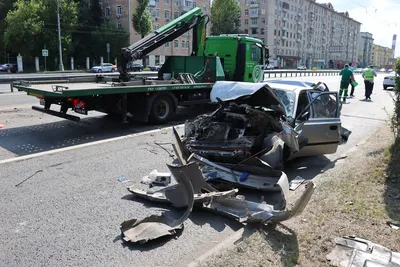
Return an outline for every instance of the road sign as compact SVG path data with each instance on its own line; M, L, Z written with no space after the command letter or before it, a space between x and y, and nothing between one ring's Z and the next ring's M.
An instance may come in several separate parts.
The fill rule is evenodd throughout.
M105 44L107 45L107 53L110 53L110 43Z
M42 52L42 56L47 57L48 55L48 50L47 49L43 49Z

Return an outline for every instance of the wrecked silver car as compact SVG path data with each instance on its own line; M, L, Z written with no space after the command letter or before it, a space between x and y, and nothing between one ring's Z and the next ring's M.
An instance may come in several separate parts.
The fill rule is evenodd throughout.
M335 153L339 144L347 140L350 132L341 126L338 96L337 92L322 91L319 87L307 87L276 83L261 83L257 84L238 82L217 82L212 89L211 98L213 102L219 102L221 106L213 113L199 116L195 120L186 122L183 142L186 153L194 153L214 162L229 164L236 164L257 154L258 158L269 164L273 169L282 169L284 161L297 157Z

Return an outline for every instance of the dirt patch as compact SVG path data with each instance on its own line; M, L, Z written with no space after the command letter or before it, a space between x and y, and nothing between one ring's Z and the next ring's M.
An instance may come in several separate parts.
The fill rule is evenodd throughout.
M363 144L349 153L347 158L335 167L317 176L314 180L317 184L317 188L313 197L306 209L300 216L275 227L267 227L256 230L233 248L208 258L201 266L247 266L330 266L325 256L333 249L333 238L338 236L355 235L368 239L396 251L400 251L400 230L393 230L385 222L400 220L400 140L393 145L394 138L388 126L384 126L375 133Z

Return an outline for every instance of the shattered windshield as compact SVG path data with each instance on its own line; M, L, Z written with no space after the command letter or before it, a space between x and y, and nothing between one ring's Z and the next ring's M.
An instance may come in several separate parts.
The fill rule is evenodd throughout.
M295 93L292 91L287 90L283 90L271 88L272 90L277 96L284 106L288 119L294 118L293 117L294 106L295 100Z

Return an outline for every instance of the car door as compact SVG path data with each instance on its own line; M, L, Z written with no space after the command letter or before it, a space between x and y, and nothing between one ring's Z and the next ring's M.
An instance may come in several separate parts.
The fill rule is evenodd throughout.
M303 98L299 98L298 108L302 108L302 110L297 110L295 119L296 131L299 132L299 142L304 141L305 143L301 150L293 155L293 157L300 157L335 153L342 140L341 133L340 107L338 99L338 92L322 92L318 90L308 90L304 92ZM303 102L308 100L308 105Z

